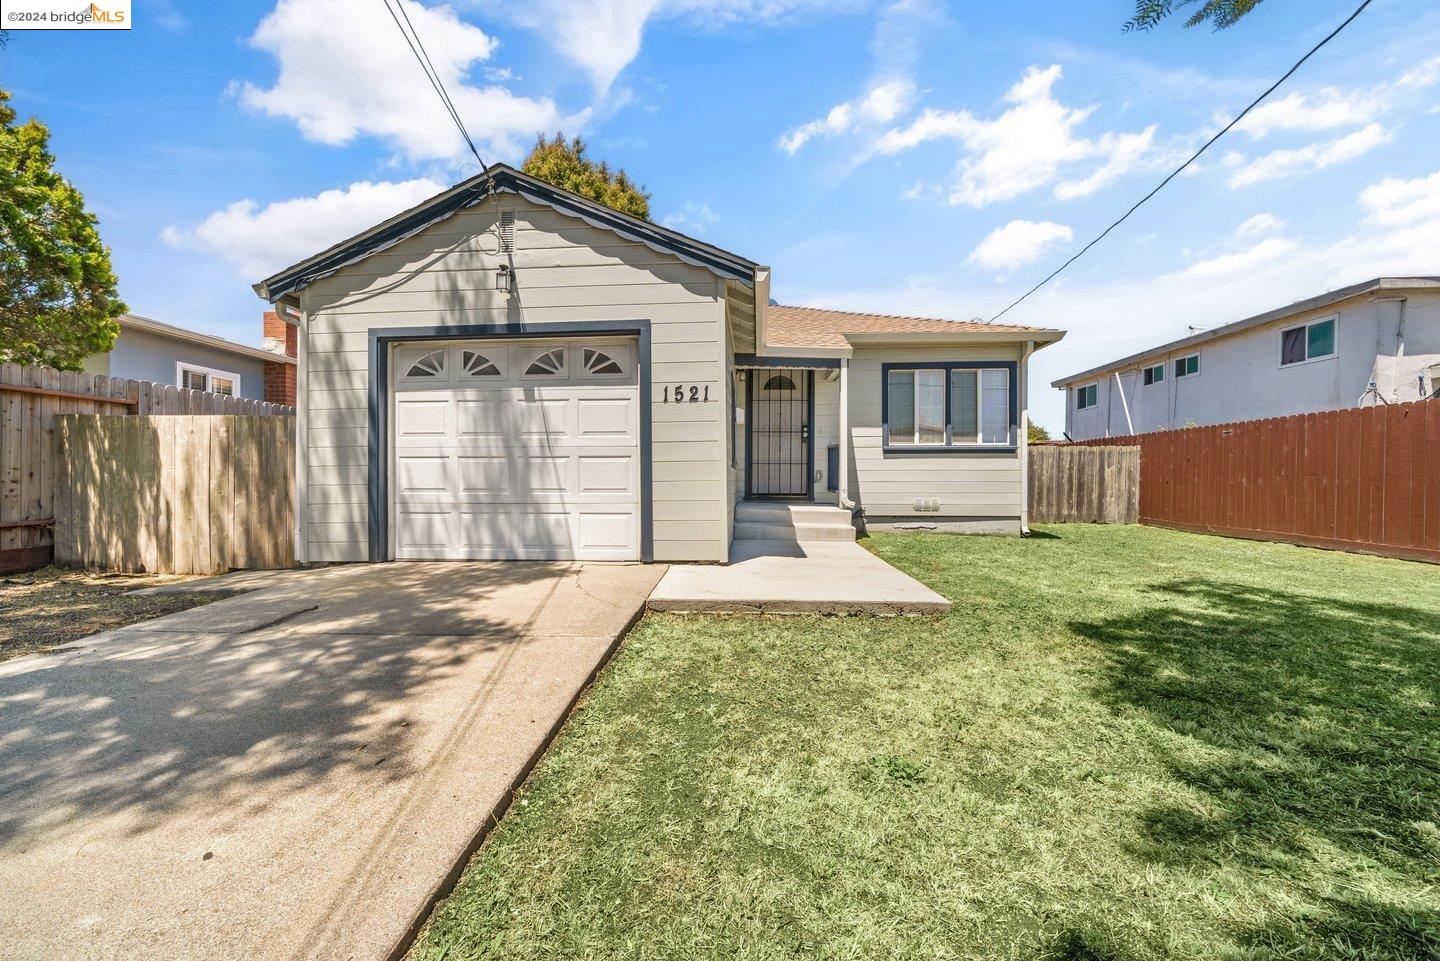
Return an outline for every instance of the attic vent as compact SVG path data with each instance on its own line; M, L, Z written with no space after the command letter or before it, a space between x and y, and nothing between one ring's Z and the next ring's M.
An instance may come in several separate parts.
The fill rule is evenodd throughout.
M514 252L515 213L511 211L504 211L500 213L499 228L500 252L508 254Z

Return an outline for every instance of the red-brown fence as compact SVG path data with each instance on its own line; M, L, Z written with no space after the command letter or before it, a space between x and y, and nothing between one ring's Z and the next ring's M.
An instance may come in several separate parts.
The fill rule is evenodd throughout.
M1088 445L1141 446L1140 523L1177 529L1440 562L1440 400L1408 403L1226 424L1083 442Z

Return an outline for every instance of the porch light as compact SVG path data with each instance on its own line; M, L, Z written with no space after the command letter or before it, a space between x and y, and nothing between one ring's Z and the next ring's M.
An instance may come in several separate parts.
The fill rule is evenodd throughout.
M495 290L509 293L513 289L514 283L514 273L508 264L501 264L496 275Z

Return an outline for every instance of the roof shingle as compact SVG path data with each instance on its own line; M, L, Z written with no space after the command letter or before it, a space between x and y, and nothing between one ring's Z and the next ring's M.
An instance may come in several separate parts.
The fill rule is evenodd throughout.
M893 315L860 313L817 308L780 306L768 307L765 337L767 346L784 347L847 347L845 333L895 333L1018 332L1045 332L1044 328L997 324L977 320L961 321Z

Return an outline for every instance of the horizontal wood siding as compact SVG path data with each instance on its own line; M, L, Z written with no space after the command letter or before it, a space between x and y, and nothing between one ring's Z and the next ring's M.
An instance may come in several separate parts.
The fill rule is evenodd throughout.
M947 361L1019 361L1019 350L1010 344L990 347L905 347L857 348L851 360L848 385L851 444L849 495L871 517L953 517L1020 518L1022 497L1020 462L1017 453L887 455L883 450L882 425L882 364ZM915 512L913 501L917 498L939 499L941 508L936 512ZM817 438L817 452L824 451L824 444Z
M314 562L367 560L369 332L375 329L513 323L541 324L607 320L651 321L653 549L656 561L725 560L728 545L724 384L725 283L707 271L507 194L447 220L312 285L302 296L306 316L304 490L306 559ZM516 213L514 264L518 294L513 298L494 288L500 258L494 226L500 209ZM710 404L660 403L660 390L678 384L709 388Z

